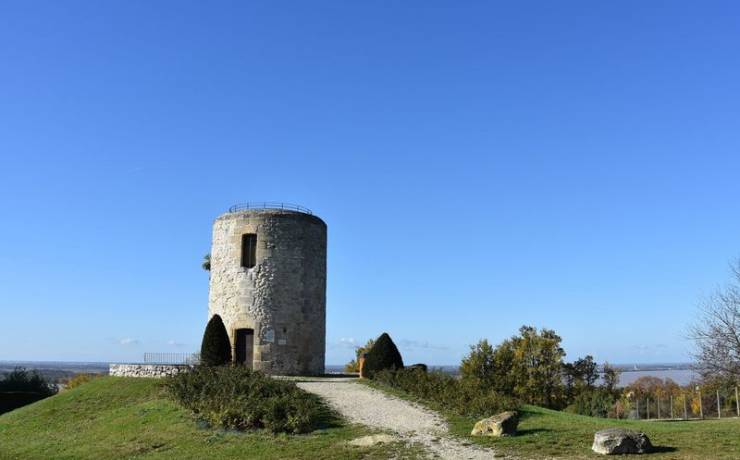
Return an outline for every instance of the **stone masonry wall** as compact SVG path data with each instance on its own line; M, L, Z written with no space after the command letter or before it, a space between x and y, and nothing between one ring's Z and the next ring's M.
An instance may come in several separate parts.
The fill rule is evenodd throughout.
M150 364L109 364L109 375L120 377L162 378L185 371L192 367L188 365Z
M326 225L318 217L298 212L278 210L251 210L225 214L217 218L213 226L209 299L209 318L216 313L222 317L233 346L235 331L241 328L254 329L254 338L252 367L269 373L290 375L301 374L323 374L325 361L325 324L326 256ZM249 232L257 235L256 265L252 268L241 267L241 237Z

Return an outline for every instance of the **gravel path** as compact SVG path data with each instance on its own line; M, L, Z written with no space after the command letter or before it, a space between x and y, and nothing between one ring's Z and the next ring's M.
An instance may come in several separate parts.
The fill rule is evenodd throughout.
M447 459L491 459L496 456L493 451L462 442L449 436L445 421L436 413L409 402L391 396L350 379L331 378L298 382L298 386L323 398L349 421L394 432L404 441L421 444L436 457Z

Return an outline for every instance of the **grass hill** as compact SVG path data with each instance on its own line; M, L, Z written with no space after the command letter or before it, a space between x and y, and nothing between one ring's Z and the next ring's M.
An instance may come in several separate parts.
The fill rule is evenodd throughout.
M151 379L131 379L111 377L102 377L70 390L0 416L0 459L44 460L49 459L202 459L207 458L234 459L239 458L290 459L383 459L395 456L404 457L414 453L400 445L380 446L362 448L347 445L347 441L371 433L361 427L343 425L339 420L332 420L326 428L307 435L295 436L232 432L201 427L189 412L167 399L159 381Z

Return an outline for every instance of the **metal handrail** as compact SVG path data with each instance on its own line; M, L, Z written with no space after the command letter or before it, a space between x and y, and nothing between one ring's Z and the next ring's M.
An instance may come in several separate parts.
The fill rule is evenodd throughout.
M288 210L301 212L306 214L313 215L313 212L308 208L295 204L280 202L247 202L233 205L229 208L229 212L231 213L254 209L265 209Z

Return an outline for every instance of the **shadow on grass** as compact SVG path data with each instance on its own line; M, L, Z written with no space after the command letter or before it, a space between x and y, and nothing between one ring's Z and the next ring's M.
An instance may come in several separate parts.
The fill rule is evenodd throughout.
M553 430L541 428L532 428L530 429L518 429L515 436L517 437L521 436L534 435L541 433L550 432L554 431Z
M652 453L669 453L676 452L678 449L674 447L664 446L653 446L653 449L649 452Z

